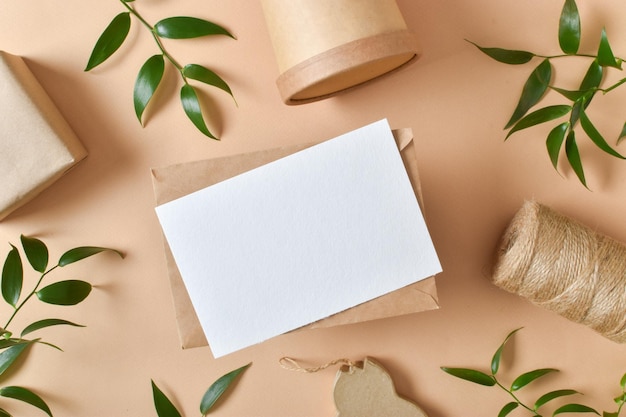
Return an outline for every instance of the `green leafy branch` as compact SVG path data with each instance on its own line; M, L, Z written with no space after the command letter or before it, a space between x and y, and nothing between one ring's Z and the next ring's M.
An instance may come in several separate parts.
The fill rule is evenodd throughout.
M560 17L558 31L558 43L563 54L553 55L542 55L522 50L515 50L482 46L469 41L481 51L498 62L513 65L525 64L534 59L541 59L526 81L516 107L505 128L509 130L505 140L516 132L534 126L562 118L566 118L551 130L546 139L546 148L552 164L557 171L559 156L563 147L569 164L582 184L587 187L585 175L577 141L575 128L579 123L583 131L596 146L609 155L622 159L626 158L612 148L604 137L596 128L590 119L587 110L597 92L609 93L626 82L626 77L606 88L600 87L605 74L610 67L621 71L623 59L614 56L604 27L601 32L600 42L595 55L579 53L581 34L581 20L575 0L565 0ZM578 57L589 58L591 62L578 88L573 90L560 88L552 84L552 60L568 57ZM555 91L568 100L567 104L553 105L540 108L529 113L532 108L537 105L549 90ZM626 122L617 140L617 145L626 135Z
M214 407L218 400L235 381L240 374L250 367L251 362L222 376L213 383L206 391L201 400L199 408L202 416L206 416ZM151 381L153 396L153 400L158 417L181 417L180 413L169 398L163 393L153 381Z
M527 410L534 417L541 417L540 408L554 400L581 393L572 389L563 389L551 391L541 396L532 404L524 403L518 396L519 391L527 385L544 376L559 371L553 368L542 368L529 371L517 376L510 385L505 384L498 378L503 351L507 343L520 329L516 329L509 333L493 355L489 372L469 368L447 367L440 367L444 372L461 379L484 386L497 386L508 394L511 400L503 406L499 412L498 417L505 417L518 408ZM575 403L567 403L557 408L551 415L554 416L566 413L591 413L600 415L596 410L586 405ZM614 412L603 412L603 417L618 417L626 400L626 373L620 381L622 393L613 400L618 404L618 410Z
M196 88L190 84L189 80L194 80L215 87L224 91L234 98L233 94L229 86L218 74L206 67L198 64L189 64L182 66L164 47L162 39L189 39L215 35L223 35L235 39L231 33L219 25L209 21L193 17L182 16L165 18L152 25L145 20L131 4L135 0L119 0L127 10L116 15L103 32L97 41L84 71L89 71L106 61L111 56L121 47L130 32L132 15L151 33L160 53L149 57L140 69L135 82L133 94L134 109L139 122L143 125L143 116L146 109L162 80L165 68L165 60L171 63L181 76L183 83L180 93L180 99L184 112L198 130L210 138L219 140L207 127Z
M43 341L39 338L33 339L24 338L34 332L52 326L65 325L80 327L85 326L62 319L49 318L36 321L26 326L21 332L19 337L14 337L14 333L9 328L17 314L22 310L26 303L34 297L46 304L69 306L81 303L90 294L92 287L88 282L80 280L65 280L52 283L42 287L44 279L55 270L77 262L104 251L111 251L123 257L121 252L108 248L89 246L76 247L63 253L56 264L49 268L49 252L47 246L39 239L22 235L20 239L23 251L32 269L40 275L32 290L23 297L24 268L20 251L12 244L3 266L0 284L0 291L4 300L12 309L12 313L0 331L0 378L15 364L18 358L22 357L30 346L36 343L46 345L61 350L58 346ZM0 387L0 396L23 401L41 410L52 417L51 410L42 398L27 388L15 386ZM0 417L12 417L7 411L0 407Z

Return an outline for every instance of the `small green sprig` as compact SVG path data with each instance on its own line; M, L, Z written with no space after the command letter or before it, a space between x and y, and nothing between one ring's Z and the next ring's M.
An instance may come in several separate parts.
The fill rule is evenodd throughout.
M521 329L516 329L509 333L493 355L489 372L469 368L447 367L440 367L444 372L461 379L484 386L497 386L507 393L511 400L503 406L499 412L497 417L505 417L516 409L525 409L534 417L541 417L540 408L554 400L581 393L572 389L563 389L551 391L541 396L532 404L525 403L519 397L519 391L532 382L544 376L559 371L553 368L542 368L529 371L517 376L510 385L503 383L499 377L500 365L503 352L507 342ZM600 415L594 408L578 403L567 403L557 408L551 415L554 416L566 413L591 413ZM603 412L602 417L619 417L622 408L626 402L626 373L620 381L622 393L613 399L618 406L617 412Z
M250 367L251 363L229 372L218 379L207 389L201 400L199 408L202 416L207 415L214 407L217 401L235 381L240 374ZM153 400L158 417L181 417L180 413L169 398L163 393L153 381L151 381L153 396Z
M234 99L233 94L228 84L215 72L199 64L189 64L182 66L164 47L162 39L188 39L216 35L222 35L235 39L231 33L221 26L209 21L193 17L182 16L165 18L152 25L145 20L131 4L135 0L119 0L126 10L116 15L103 32L94 46L85 71L91 70L104 62L119 49L126 39L131 27L131 16L135 17L150 33L160 52L147 59L139 71L134 85L133 98L135 112L139 122L143 125L143 116L146 109L162 80L164 73L166 60L172 64L181 76L183 83L180 93L180 99L184 112L198 130L210 138L219 140L207 127L196 88L191 85L189 81L194 80L221 89L227 93Z
M557 171L559 156L563 147L569 164L582 184L588 188L577 140L575 127L579 125L592 142L605 153L620 159L626 158L611 147L607 141L590 120L587 109L597 92L609 93L626 82L626 77L605 88L600 87L608 68L622 70L622 59L615 56L608 40L606 30L602 29L599 45L596 54L585 54L579 52L581 36L581 20L575 0L565 0L560 16L558 30L558 41L562 54L554 55L542 55L522 50L514 50L482 46L469 41L481 51L498 62L513 65L525 64L535 59L541 60L525 82L519 101L505 128L509 130L505 140L518 131L547 122L566 118L550 131L546 139L546 148L552 164ZM552 84L553 73L552 60L573 57L588 58L591 62L577 89L568 89L560 88ZM548 90L555 91L568 100L567 104L551 105L529 112L545 95ZM626 137L626 122L617 140L617 144Z
M36 321L26 326L21 332L19 337L15 337L10 325L29 300L36 298L46 304L69 306L81 303L90 294L92 287L88 282L80 280L64 280L55 282L42 287L44 279L55 270L69 265L101 252L110 251L123 256L119 251L103 247L87 246L76 247L65 252L54 266L49 267L49 252L47 246L39 239L22 235L20 239L22 248L29 264L35 272L40 274L32 290L23 297L24 267L19 249L12 244L3 266L0 284L0 291L3 299L13 309L11 314L0 331L0 378L15 365L18 358L22 357L32 344L43 344L61 350L58 346L44 341L40 338L32 339L25 337L36 331L52 326L65 325L80 327L85 326L62 319L49 318ZM27 388L16 386L0 387L0 396L25 402L39 409L52 417L51 409L42 398ZM10 413L0 407L0 417L11 417Z

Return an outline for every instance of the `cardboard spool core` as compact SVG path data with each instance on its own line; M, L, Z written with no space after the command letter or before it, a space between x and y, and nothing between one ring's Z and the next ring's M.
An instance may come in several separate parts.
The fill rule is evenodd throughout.
M416 36L410 32L395 0L262 0L265 19L278 66L279 75L276 81L282 100L289 105L300 104L322 99L384 75L414 60L418 55L418 44Z
M413 34L407 31L398 31L378 35L358 40L339 46L309 59L291 68L279 76L276 82L281 95L286 104L299 104L319 100L374 79L390 72L414 60L418 55L416 51L417 42Z

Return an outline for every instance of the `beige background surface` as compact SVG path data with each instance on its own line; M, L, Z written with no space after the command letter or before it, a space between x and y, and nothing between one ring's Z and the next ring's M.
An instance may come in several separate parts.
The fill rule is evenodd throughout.
M54 274L56 278L84 278L98 287L81 306L66 309L47 306L28 307L19 325L44 317L61 317L88 325L86 329L50 329L41 335L64 348L63 353L39 345L3 384L24 385L44 395L57 416L153 416L150 378L172 397L185 415L197 415L198 401L209 384L222 374L250 361L254 363L214 415L235 416L334 416L332 399L333 369L309 375L286 371L277 362L285 354L317 365L343 356L357 361L367 355L377 359L391 372L400 393L416 400L431 417L493 416L508 399L499 391L458 381L439 370L440 365L487 367L493 352L508 331L524 325L507 355L506 376L549 365L563 371L537 384L537 392L569 387L585 392L584 403L612 411L620 377L626 370L626 348L496 288L487 281L493 253L503 229L524 199L533 198L625 242L626 164L603 155L587 142L582 145L591 192L584 189L567 169L561 177L552 168L544 149L545 128L538 128L514 135L505 145L502 130L531 67L509 67L490 60L464 41L464 37L488 45L558 53L556 30L561 1L441 0L398 0L408 25L420 38L424 55L415 64L365 87L325 101L296 107L282 105L274 81L278 72L259 3L251 0L205 1L142 0L134 3L150 22L175 14L207 18L227 26L239 39L209 39L166 42L167 49L181 61L210 65L231 84L240 106L235 107L227 95L205 89L213 114L210 127L223 138L219 143L205 138L186 120L177 98L179 86L175 72L169 70L159 103L151 108L145 129L137 123L132 107L132 87L139 67L156 49L148 33L135 22L125 46L108 62L90 73L82 72L97 37L123 6L117 1L63 1L6 0L0 3L0 49L23 56L88 150L90 156L59 182L0 224L0 241L17 243L20 233L35 235L48 242L54 258L69 247L88 244L117 247L128 254L124 261L104 254ZM286 335L216 361L202 348L182 351L179 347L149 172L151 167L329 138L386 116L393 127L412 127L415 133L427 220L445 272L437 278L441 310L363 324ZM595 50L601 26L606 24L616 55L626 55L626 8L620 0L579 1L583 22L583 48ZM599 128L612 138L618 135L625 117L625 91L599 99L593 114ZM34 410L11 401L5 407L19 415L38 415ZM566 82L570 75L560 67L555 75Z

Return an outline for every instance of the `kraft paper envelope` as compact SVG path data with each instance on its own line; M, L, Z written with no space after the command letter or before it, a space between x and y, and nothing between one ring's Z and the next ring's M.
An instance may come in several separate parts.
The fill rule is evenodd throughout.
M309 147L315 144L300 144L290 146L226 157L183 163L151 170L154 190L157 205L171 201ZM414 313L439 308L435 279L433 276L326 318L296 330L335 326ZM192 305L190 298L166 240L164 239L165 252L181 346L185 348L204 346L208 343ZM421 192L413 137L411 129L393 130L394 135L415 194L421 204Z

